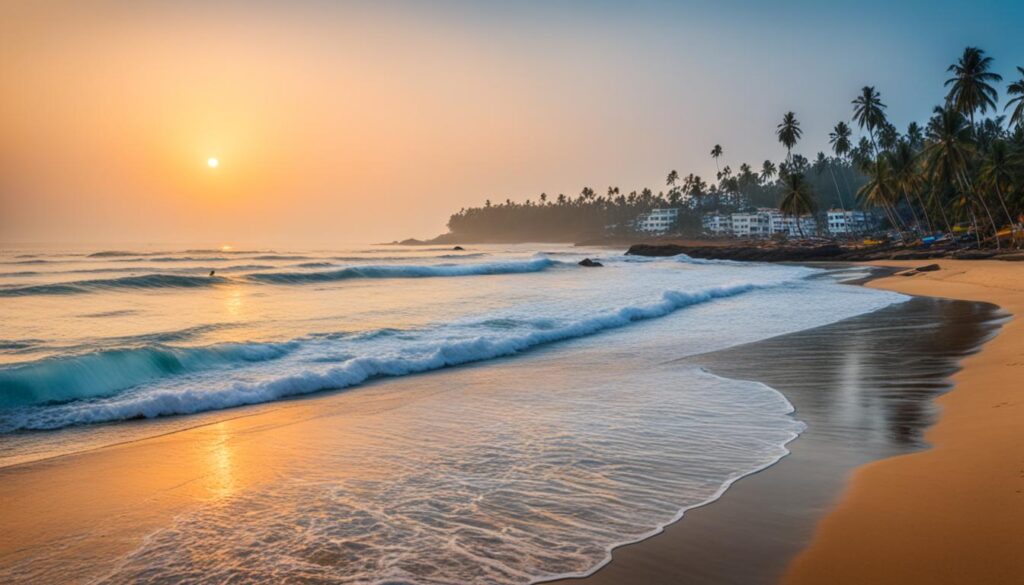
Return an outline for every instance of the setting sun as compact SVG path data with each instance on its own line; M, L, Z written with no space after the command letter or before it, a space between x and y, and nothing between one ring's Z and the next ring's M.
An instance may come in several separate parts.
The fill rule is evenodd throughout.
M208 167L213 168L217 168L219 165L219 160L216 158L211 157L207 161L207 163Z

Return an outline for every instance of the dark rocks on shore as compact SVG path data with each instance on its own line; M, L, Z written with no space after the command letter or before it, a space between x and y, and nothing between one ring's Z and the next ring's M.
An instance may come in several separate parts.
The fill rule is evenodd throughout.
M651 244L637 244L629 248L626 255L653 256L672 256L683 254L697 258L771 262L790 261L832 260L844 253L843 248L836 244L801 247L791 246L762 247L754 246L683 246L672 244L657 245Z
M590 259L590 258L586 258L578 263L580 266L589 267L601 267L604 265L601 263Z
M913 260L922 260L943 258L966 259L996 259L1017 260L1024 256L1018 253L1005 252L1001 254L993 250L935 248L908 248L897 245L870 247L849 247L834 243L815 245L780 245L742 243L734 245L715 245L701 246L669 244L634 244L627 250L626 255L651 256L672 256L683 254L696 258L770 262L842 261Z
M916 272L927 272L936 271L940 270L940 266L937 264L930 264L916 268Z

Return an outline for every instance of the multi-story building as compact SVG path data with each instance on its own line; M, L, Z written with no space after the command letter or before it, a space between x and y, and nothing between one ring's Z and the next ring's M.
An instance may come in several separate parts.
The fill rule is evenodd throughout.
M732 214L722 214L712 213L705 215L702 219L702 226L704 231L716 234L732 234L733 230Z
M647 213L640 215L636 221L636 230L653 233L664 233L677 224L680 208L656 208Z
M760 208L750 212L734 213L727 217L716 214L705 215L702 219L702 223L705 230L714 233L725 233L741 237L767 237L777 234L782 234L792 237L799 237L802 231L804 236L817 233L817 223L814 217L810 215L800 216L798 225L797 218L785 215L777 209L769 208Z
M827 228L829 233L836 235L840 235L862 233L868 230L869 224L869 215L862 211L850 210L829 209L827 212Z
M731 215L732 231L732 235L743 237L759 237L769 235L769 224L767 216L763 214L755 212L749 212L745 213L735 213Z

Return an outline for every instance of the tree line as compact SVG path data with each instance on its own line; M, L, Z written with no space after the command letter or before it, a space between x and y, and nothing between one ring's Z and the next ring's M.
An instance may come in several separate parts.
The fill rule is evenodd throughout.
M449 231L462 238L481 240L571 240L591 236L632 233L637 216L659 206L682 209L675 232L693 236L700 232L702 215L709 212L729 213L759 207L777 207L788 215L815 214L829 208L872 210L884 217L884 226L908 240L927 235L967 231L978 245L1019 245L1020 220L1024 209L1024 68L1016 67L1021 78L1006 85L1007 102L998 109L1000 76L991 70L992 59L977 47L967 47L957 61L949 66L945 97L925 123L911 122L902 133L888 118L879 90L868 85L852 100L851 120L838 122L829 134L830 153L819 152L812 161L794 151L804 135L795 112L786 112L775 132L785 151L785 158L777 164L768 159L756 168L744 162L735 169L719 165L725 150L717 144L709 151L717 167L711 183L692 173L683 177L673 169L657 194L649 188L625 193L613 185L603 195L586 186L575 196L540 194L536 200L487 202L481 207L464 208L449 219ZM853 126L861 132L855 139Z

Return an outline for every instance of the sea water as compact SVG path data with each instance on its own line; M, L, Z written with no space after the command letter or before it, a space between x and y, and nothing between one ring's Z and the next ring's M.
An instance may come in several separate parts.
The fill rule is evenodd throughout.
M690 508L716 499L736 479L775 463L804 427L783 395L755 381L725 379L673 360L841 320L902 301L901 295L839 284L837 272L809 267L624 256L615 251L540 245L446 247L359 246L334 250L155 248L112 250L5 249L0 261L0 465L22 465L41 458L187 428L247 412L274 409L306 396L320 418L300 440L274 443L274 480L234 491L180 515L103 569L101 582L260 580L338 583L528 583L558 576L587 574L607 561L611 547L646 538ZM37 559L0 569L14 579L59 578L68 559ZM372 392L387 392L392 406L378 411L357 408ZM580 267L583 256L601 261L603 268Z

